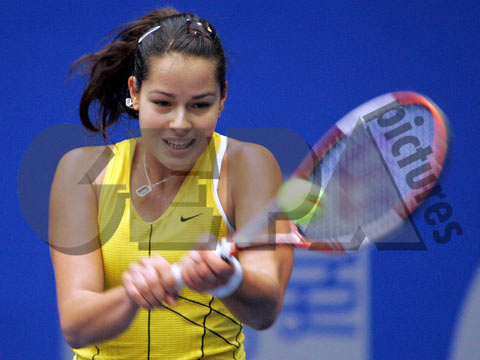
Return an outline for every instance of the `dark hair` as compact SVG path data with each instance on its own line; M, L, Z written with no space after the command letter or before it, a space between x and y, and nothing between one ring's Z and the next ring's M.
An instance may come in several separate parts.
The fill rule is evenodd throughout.
M78 72L89 78L80 101L79 111L81 122L88 130L101 133L103 138L108 139L107 128L116 123L122 114L138 119L138 112L125 105L125 100L129 95L127 80L133 74L137 79L136 87L140 90L143 81L148 75L149 63L152 56L160 56L170 53L178 53L211 59L216 61L216 74L222 97L225 93L225 86L226 62L223 47L213 26L207 21L189 13L180 13L172 8L165 8L148 13L140 19L122 25L110 34L114 38L102 49L95 53L84 55L74 63L70 71L71 74ZM138 44L140 37L159 24L159 29L150 33ZM95 121L90 120L89 109L93 102ZM194 22L200 31L190 31L190 25Z

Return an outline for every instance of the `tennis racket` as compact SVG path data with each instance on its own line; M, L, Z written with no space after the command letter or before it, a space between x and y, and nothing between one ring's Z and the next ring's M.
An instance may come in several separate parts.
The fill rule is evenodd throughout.
M358 107L339 120L311 149L290 179L285 182L278 193L253 220L233 234L229 239L222 239L215 252L225 260L246 248L274 243L292 245L313 250L333 251L342 252L356 250L366 242L380 244L412 214L427 196L439 177L447 154L448 131L446 116L429 98L413 92L393 92L375 98ZM281 218L291 219L291 234L264 235L270 223ZM183 284L177 265L175 270L178 286Z

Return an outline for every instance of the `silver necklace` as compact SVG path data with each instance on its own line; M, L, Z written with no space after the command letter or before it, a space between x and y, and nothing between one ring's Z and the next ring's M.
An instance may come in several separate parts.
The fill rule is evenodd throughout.
M136 190L137 195L141 197L145 197L148 193L152 192L154 186L158 185L167 181L171 178L171 176L167 177L165 177L161 180L153 184L152 184L147 170L145 158L145 153L144 151L142 161L143 159L143 164L146 178L148 182L148 184L143 185Z

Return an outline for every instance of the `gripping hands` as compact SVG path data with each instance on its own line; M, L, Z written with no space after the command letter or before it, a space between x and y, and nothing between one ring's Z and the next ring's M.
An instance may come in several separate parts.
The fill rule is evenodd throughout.
M202 250L192 251L179 263L171 265L160 255L144 258L137 263L132 264L122 277L123 283L128 295L133 302L142 307L149 309L156 307L161 307L164 302L171 306L175 305L178 294L182 287L186 286L198 292L207 292L220 298L229 296L240 286L243 276L242 267L236 258L230 255L232 246L225 238L218 243L215 251Z
M217 256L216 263L220 259L232 267L233 271L228 278L222 277L222 281L217 286L212 289L206 289L206 291L215 296L221 298L229 296L240 286L243 276L242 268L238 260L234 257L230 255L233 243L228 242L226 238L222 238L215 251L215 255ZM190 287L189 284L186 284L183 277L182 264L174 264L172 267L172 271L176 281L177 290L180 290L185 284ZM221 271L219 266L216 273L220 275Z

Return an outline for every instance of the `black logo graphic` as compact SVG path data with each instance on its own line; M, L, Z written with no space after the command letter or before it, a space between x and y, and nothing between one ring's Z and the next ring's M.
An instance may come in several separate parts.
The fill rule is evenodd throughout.
M198 213L200 214L193 215L195 216L185 217L182 215L180 219L182 223L183 222L184 222L192 219L197 217L201 215L203 213Z

